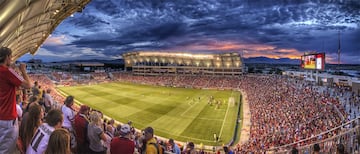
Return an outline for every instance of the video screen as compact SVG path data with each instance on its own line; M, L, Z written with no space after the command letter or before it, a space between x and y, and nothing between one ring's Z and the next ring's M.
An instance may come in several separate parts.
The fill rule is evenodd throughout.
M320 70L324 70L325 68L325 53L316 53L318 54L313 54L305 55L301 56L301 68L305 69Z

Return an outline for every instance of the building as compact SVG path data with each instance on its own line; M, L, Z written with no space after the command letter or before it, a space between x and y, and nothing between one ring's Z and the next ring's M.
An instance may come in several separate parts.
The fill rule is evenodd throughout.
M197 75L220 76L238 76L242 74L244 66L243 65L242 59L239 53L207 54L201 54L178 52L166 52L144 51L138 52L132 52L126 53L122 55L125 61L125 69L132 71L134 75Z

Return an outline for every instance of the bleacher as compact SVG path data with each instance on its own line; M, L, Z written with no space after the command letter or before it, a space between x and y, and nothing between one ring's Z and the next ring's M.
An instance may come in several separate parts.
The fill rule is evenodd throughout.
M233 148L238 153L254 152L281 153L288 153L291 149L295 147L302 153L312 153L312 146L316 143L320 145L325 153L333 153L338 143L344 144L348 152L355 153L359 151L359 117L360 105L353 103L359 100L359 96L350 95L348 90L335 87L334 89L315 85L310 82L279 76L255 76L249 75L238 77L221 77L199 76L134 76L128 73L116 72L112 72L114 82L115 81L165 86L182 87L216 89L232 89L236 90L241 89L248 94L248 102L250 105L251 121L250 137L248 143L235 144ZM40 85L45 85L49 88L55 89L53 81L45 75L31 75L33 81L40 81ZM67 73L53 73L51 78L65 85L73 78ZM92 74L93 83L101 83L107 74L101 73ZM61 104L65 98L58 93L54 93L54 98Z

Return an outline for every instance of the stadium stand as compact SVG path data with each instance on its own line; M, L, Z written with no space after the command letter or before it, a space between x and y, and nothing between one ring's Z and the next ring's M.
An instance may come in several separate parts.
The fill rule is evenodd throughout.
M321 147L321 152L332 153L336 150L336 145L342 143L346 151L352 153L358 152L359 148L359 125L360 105L358 104L360 97L352 92L347 88L318 86L310 82L284 76L272 75L243 75L239 77L222 77L200 76L175 76L171 75L155 76L140 76L119 72L112 72L114 81L129 82L133 83L166 86L217 89L237 89L247 93L247 100L250 106L251 117L250 136L247 142L236 144L228 149L236 153L246 153L251 152L260 153L264 152L271 153L288 153L294 146L298 149L300 153L312 153L314 143ZM56 92L54 81L48 76L41 74L31 74L32 81L38 81L41 86L45 89L53 89L52 96L58 105L53 106L61 106L64 101L64 96ZM97 78L91 78L91 83L98 83L110 81L105 73L98 73L94 76L100 76L101 79ZM67 85L68 81L73 79L65 78L68 80L60 80L59 86ZM179 147L186 148L184 143ZM72 109L78 111L79 106ZM164 142L158 137L159 143ZM137 150L142 150L137 144ZM133 136L132 140L139 139ZM200 153L202 148L197 147ZM74 85L83 83L75 82ZM32 94L28 94L28 99ZM69 78L76 76L77 75L73 75Z

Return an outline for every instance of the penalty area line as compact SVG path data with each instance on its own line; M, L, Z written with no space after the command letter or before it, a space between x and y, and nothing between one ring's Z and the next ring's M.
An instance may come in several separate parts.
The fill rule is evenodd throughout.
M230 106L228 102L227 105L228 103L227 108L224 119L223 120L223 124L222 124L219 136L219 138L221 138L224 126L226 121L229 108L229 107Z

